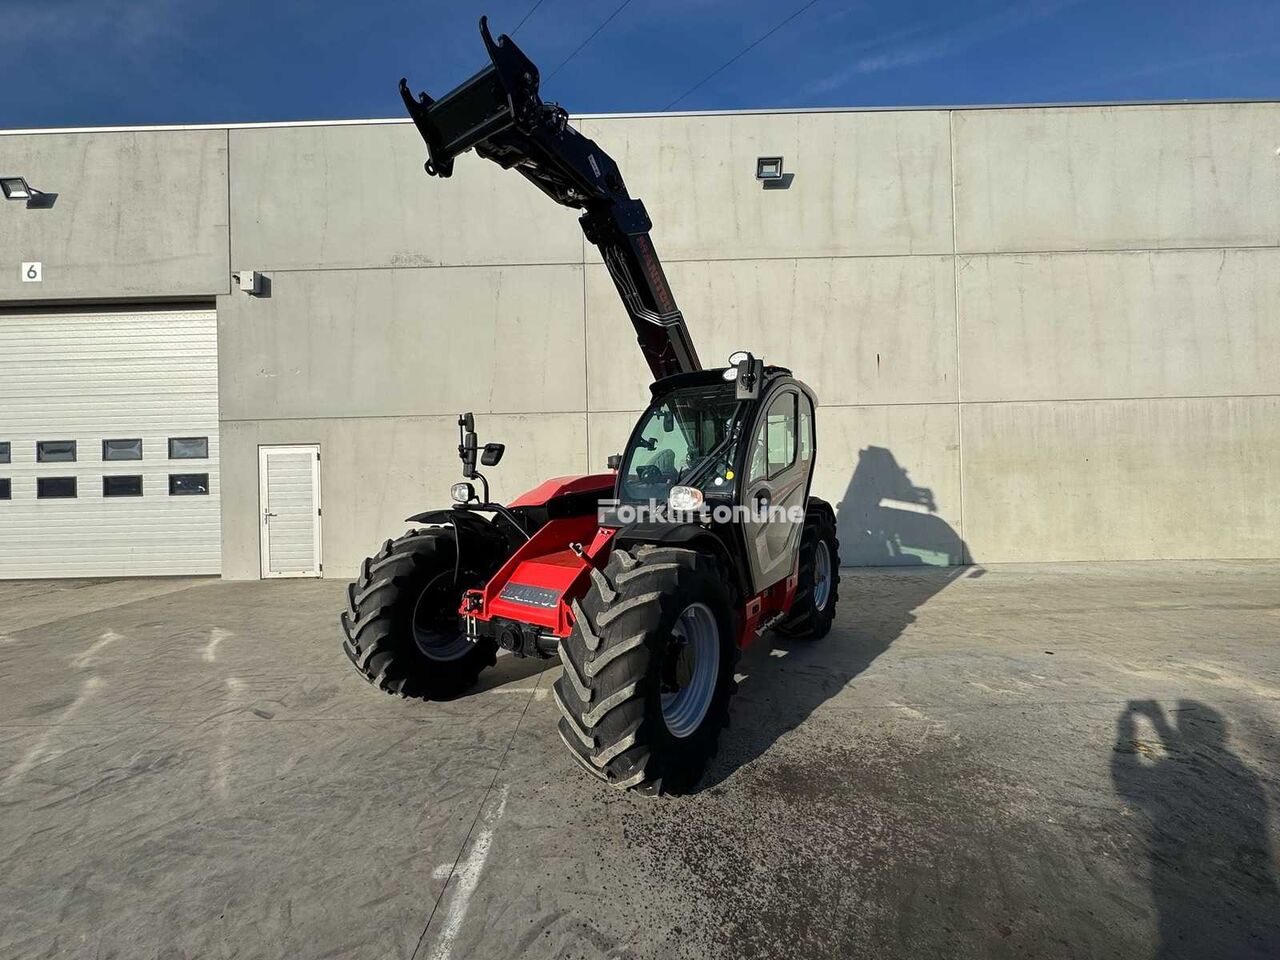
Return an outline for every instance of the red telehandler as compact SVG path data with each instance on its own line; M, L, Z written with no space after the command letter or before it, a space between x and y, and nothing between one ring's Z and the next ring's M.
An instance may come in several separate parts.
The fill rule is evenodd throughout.
M476 466L496 466L505 450L501 443L478 443L471 413L458 418L463 481L452 487L453 506L407 518L416 527L364 561L341 618L345 653L364 677L387 693L427 699L450 699L469 689L502 648L519 657L560 657L564 670L554 686L561 738L582 769L618 788L681 794L695 786L716 751L720 731L727 723L739 651L770 627L788 636L820 638L830 630L838 593L838 546L833 508L809 493L815 461L814 394L789 371L740 352L723 368L703 370L649 237L651 223L641 201L630 197L616 164L598 145L572 128L562 107L539 99L539 71L508 36L492 38L483 18L479 24L491 63L438 101L400 84L401 95L428 149L427 174L449 178L456 155L469 150L525 176L556 202L580 210L583 233L601 252L653 375L650 403L607 473L551 479L507 504L490 502L488 482Z

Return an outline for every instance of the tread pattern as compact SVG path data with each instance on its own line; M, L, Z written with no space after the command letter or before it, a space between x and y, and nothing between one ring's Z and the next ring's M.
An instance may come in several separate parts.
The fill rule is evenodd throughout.
M840 578L839 569L839 543L836 533L834 513L826 502L811 496L807 509L799 550L799 581L791 610L786 618L774 628L777 633L790 638L820 639L829 632L838 600ZM815 552L819 541L826 541L832 563L830 593L823 611L816 610L812 601Z
M572 605L576 627L558 648L564 671L553 687L553 698L562 715L559 724L560 737L583 770L619 789L638 788L650 793L679 792L692 786L716 751L720 729L728 723L728 700L736 686L732 675L738 652L728 628L731 612L723 574L715 557L690 549L642 545L634 550L614 549L604 570L594 575L587 595ZM701 729L682 741L670 735L661 716L660 669L672 627L681 610L696 599L721 609L722 656L720 682Z
M463 657L452 661L435 661L423 654L412 637L413 608L425 585L442 572L452 573L456 554L455 534L451 526L412 530L398 539L385 541L377 553L363 561L359 577L347 587L347 608L340 614L344 652L365 680L387 693L405 698L448 699L473 686L481 670L496 663L496 646L491 642L479 643Z

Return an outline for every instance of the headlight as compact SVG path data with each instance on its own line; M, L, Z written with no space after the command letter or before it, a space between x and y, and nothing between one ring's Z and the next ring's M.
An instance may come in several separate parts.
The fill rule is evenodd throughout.
M671 510L681 512L689 512L698 510L704 504L704 496L702 491L696 488L685 486L675 486L670 489L668 502Z
M450 491L453 501L460 503L466 503L475 498L475 493L473 485L468 482L460 482L452 485Z

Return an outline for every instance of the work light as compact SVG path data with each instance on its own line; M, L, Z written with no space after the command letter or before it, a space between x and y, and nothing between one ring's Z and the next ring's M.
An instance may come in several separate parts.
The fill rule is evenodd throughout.
M11 176L9 177L0 177L0 190L6 200L25 201L28 208L51 208L57 197L57 193L49 193L37 189L30 186L23 176Z
M704 504L704 493L699 489L687 486L674 486L670 489L668 502L671 510L679 512L688 512L696 510Z
M783 157L779 156L772 157L757 157L756 179L764 181L779 180L783 179Z
M2 177L0 181L0 187L6 200L27 200L31 199L33 192L23 177Z

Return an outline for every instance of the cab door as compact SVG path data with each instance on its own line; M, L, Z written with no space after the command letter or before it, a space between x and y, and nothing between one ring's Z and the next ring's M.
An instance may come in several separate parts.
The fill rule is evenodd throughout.
M752 434L752 441L745 461L746 469L741 503L752 512L742 523L753 588L756 593L792 574L803 527L803 511L807 496L813 449L811 402L793 384L785 384L763 404Z

